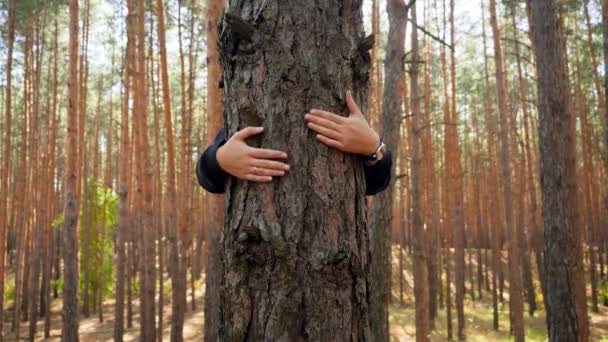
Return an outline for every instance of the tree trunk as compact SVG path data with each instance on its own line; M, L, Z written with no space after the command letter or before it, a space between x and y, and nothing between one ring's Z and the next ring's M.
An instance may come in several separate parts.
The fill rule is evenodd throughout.
M2 165L2 173L0 176L0 336L3 336L4 306L5 272L6 256L7 252L8 200L8 191L11 165L10 160L11 151L12 99L12 76L13 54L15 35L15 14L16 0L8 0L8 25L7 44L6 79L5 116L5 125L4 130L5 134L4 143L4 149Z
M204 327L205 341L210 342L214 341L219 337L221 317L220 302L220 293L221 279L223 271L220 258L220 236L223 224L224 204L224 195L207 194L208 223L207 227L208 235L208 253L205 298L204 308L205 314L205 322ZM207 140L210 144L223 125L223 109L222 94L219 86L222 73L218 43L218 24L223 6L223 0L207 0L207 20L206 24L207 38L207 60L208 68L207 93L209 120L207 128Z
M78 294L79 281L78 266L78 235L77 231L78 209L77 198L78 186L77 182L79 170L77 163L77 124L79 88L78 79L78 0L69 0L69 62L68 93L67 142L66 148L67 160L67 166L65 182L65 211L63 235L64 275L63 302L63 321L62 340L66 342L79 341L78 329L79 325Z
M393 179L386 190L373 198L370 219L370 240L371 257L372 265L370 269L371 282L370 293L371 297L370 308L372 339L376 341L386 341L390 340L388 321L388 307L391 295L391 237L392 215L391 211L393 204L394 186L395 180ZM386 75L381 123L382 124L381 135L394 154L398 157L399 145L399 136L402 119L402 88L404 84L404 71L403 61L405 57L404 45L408 8L403 0L389 0L387 4L387 13L389 13L389 33L385 64L385 75Z
M420 102L418 76L418 66L419 54L417 28L417 16L416 5L411 7L412 15L412 57L414 61L410 68L410 75L411 79L410 86L411 96L410 96L412 116L412 133L411 137L412 155L411 173L412 179L412 215L414 239L414 251L413 255L414 271L414 287L416 328L416 341L430 341L430 322L429 299L426 235L422 218L422 184L421 180L422 172L422 161L420 119ZM407 13L407 11L394 6L391 10L398 13ZM405 25L398 27L403 30L400 41L404 43ZM408 15L403 17L404 22Z
M128 226L129 228L128 197L130 170L128 166L131 153L129 147L129 141L130 137L129 128L129 109L130 87L130 56L133 44L133 41L130 28L132 17L127 17L127 46L125 56L123 63L123 87L121 117L120 153L118 188L119 203L118 218L118 224L116 234L116 276L115 302L114 341L119 342L123 340L124 330L125 283L127 262L125 248ZM130 282L126 286L131 287Z
M221 57L225 81L225 115L229 136L245 126L262 125L267 127L263 137L251 140L254 145L283 150L290 155L291 173L273 184L252 184L231 179L228 184L226 217L220 249L222 261L220 340L371 340L369 304L369 241L365 218L363 163L358 157L344 154L320 144L304 124L303 113L314 107L345 114L344 93L351 88L358 103L366 106L369 71L369 53L357 44L364 40L361 1L311 3L292 0L281 3L230 1L229 15L221 39Z
M564 39L560 34L562 27L559 17L558 1L552 0L533 0L534 33L535 51L538 80L538 93L541 181L543 200L543 213L545 241L545 263L547 294L545 305L547 309L547 326L550 341L587 341L589 336L586 301L585 301L583 257L581 239L582 231L577 226L576 144L571 109L569 84L564 51L565 45Z
M145 0L137 0L136 24L136 62L135 93L133 111L134 122L137 132L135 148L138 154L137 163L137 194L139 198L141 221L141 241L139 258L141 267L140 280L140 291L141 295L140 310L140 324L141 340L146 341L156 341L155 307L156 263L155 253L156 249L155 239L154 210L152 200L152 191L151 180L153 176L153 168L150 157L147 116L148 92L146 66L145 29ZM130 12L131 16L136 12Z
M496 0L490 0L490 20L494 39L495 61L495 70L497 86L497 92L498 106L500 117L500 126L499 137L501 144L500 154L501 166L501 177L503 182L504 216L504 225L508 238L509 296L512 332L516 341L523 341L525 338L524 331L522 290L517 229L514 223L511 177L511 148L509 140L509 123L510 107L508 102L505 76L504 71L502 49L500 39L501 37L496 14Z

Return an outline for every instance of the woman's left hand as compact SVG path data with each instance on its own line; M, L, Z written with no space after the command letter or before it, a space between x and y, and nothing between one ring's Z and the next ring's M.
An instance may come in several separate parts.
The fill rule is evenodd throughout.
M380 141L379 136L370 126L355 102L350 91L346 92L346 103L350 112L349 117L343 117L330 112L314 109L305 115L305 119L308 123L308 127L317 133L316 138L326 145L337 149L343 152L366 155L371 155L375 153Z

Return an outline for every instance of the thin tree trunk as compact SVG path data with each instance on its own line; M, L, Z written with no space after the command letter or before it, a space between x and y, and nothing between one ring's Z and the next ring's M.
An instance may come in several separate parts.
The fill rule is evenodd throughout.
M206 342L216 341L220 333L221 323L220 296L221 278L224 270L221 263L219 246L220 242L220 234L223 221L224 203L224 195L207 194L208 203L208 242L209 247L205 297L205 319L204 330ZM219 130L223 127L223 108L222 95L219 85L222 74L220 63L218 44L218 33L217 28L223 6L223 0L207 0L207 20L206 24L207 40L207 94L209 118L207 129L207 142L211 143Z
M119 200L118 225L116 235L116 277L115 304L114 341L119 342L123 340L124 330L124 315L126 268L128 266L126 258L125 245L127 242L127 232L130 222L128 210L129 181L130 171L128 166L131 153L129 147L129 110L130 84L130 55L133 48L133 41L130 28L132 19L128 17L127 29L128 33L127 47L123 64L123 87L121 117L120 153L118 190ZM132 285L127 282L128 290Z
M490 0L490 19L494 40L495 62L495 70L497 86L497 92L498 106L500 117L500 126L499 137L501 144L500 154L501 166L501 175L503 183L504 211L505 218L504 223L505 231L507 232L508 240L509 294L510 312L512 332L516 341L524 341L523 303L519 254L517 231L513 221L513 207L511 177L511 147L509 141L509 118L510 112L506 89L505 70L503 64L502 46L500 40L501 35L499 30L496 12L496 0Z
M147 117L148 93L146 67L145 28L145 0L137 0L137 12L130 12L131 16L136 13L136 62L135 62L137 73L135 78L136 94L134 98L133 115L137 130L137 135L135 148L138 153L137 171L138 179L137 185L142 223L141 229L142 233L141 237L140 263L141 267L140 280L141 285L140 290L141 294L140 311L140 336L143 341L156 341L155 305L156 265L155 254L156 248L155 244L154 211L152 200L152 188L150 182L153 176L153 167L150 159Z
M386 190L373 198L370 219L370 227L373 227L370 233L372 264L370 271L371 279L371 300L370 307L372 339L379 341L389 341L388 311L391 289L391 236L394 178ZM405 0L392 0L387 2L387 13L389 13L389 43L384 67L386 75L381 123L382 127L380 134L395 156L398 156L402 100L402 89L404 82L404 72L403 62L405 54L404 50L405 32L407 21L407 13L409 9L405 4Z
M0 177L0 276L0 336L3 336L4 306L4 296L5 284L7 244L8 208L8 194L11 164L11 141L12 119L12 76L13 54L15 35L15 14L16 0L8 0L8 9L7 57L6 66L6 91L5 104L4 149L2 165L2 173Z
M77 130L79 94L78 73L78 0L69 0L69 7L69 66L68 89L68 102L67 143L66 147L67 161L67 166L65 182L65 209L63 239L64 273L63 304L63 319L62 340L66 342L74 342L79 340L78 329L79 325L78 294L79 279L78 268L78 235L77 231L78 211L77 197L78 187L77 181L79 172L77 163Z
M414 287L416 328L416 341L430 341L430 322L427 254L426 237L421 214L422 194L421 189L422 161L420 121L420 99L418 87L418 64L419 54L417 28L417 16L416 5L411 7L412 33L412 54L414 62L410 68L410 81L412 120L412 165L411 169L412 183L412 217L414 233ZM404 31L397 31L402 34L400 41L404 43L405 25L402 24L397 28ZM403 9L393 6L390 10L408 14ZM403 17L404 22L408 15Z

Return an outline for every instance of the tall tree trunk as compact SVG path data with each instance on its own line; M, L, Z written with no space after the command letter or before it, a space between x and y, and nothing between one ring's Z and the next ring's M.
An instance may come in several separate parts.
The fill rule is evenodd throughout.
M430 323L429 300L426 235L421 214L422 208L422 184L421 180L422 172L422 161L420 119L420 102L418 76L418 66L419 54L417 28L417 16L416 5L411 7L412 15L412 53L413 63L410 70L411 83L410 81L412 121L412 133L411 137L412 155L411 173L412 179L412 215L414 239L414 286L416 329L416 341L430 341ZM394 36L403 44L405 32L405 24L403 23L398 27L401 37ZM406 10L394 6L390 9L400 20L398 13L408 14ZM393 73L396 71L387 69L387 76L389 71ZM402 21L406 20L407 16L403 16ZM387 82L387 90L389 85Z
M33 80L32 91L33 89L33 101L32 114L30 123L31 147L30 163L33 167L31 185L33 209L32 214L32 228L33 235L30 243L32 245L30 261L30 274L28 275L29 289L27 295L29 299L29 339L33 342L36 331L36 322L38 317L39 303L37 300L38 291L40 287L41 257L43 230L45 211L42 199L43 194L41 190L42 186L44 158L41 158L39 151L41 143L39 126L40 98L40 90L42 70L43 53L45 48L43 39L46 25L46 11L41 8L35 10L40 17L36 23L35 36L36 51L34 55L34 69L32 74Z
M6 79L5 113L4 140L4 148L2 166L0 178L0 336L3 336L4 306L5 272L6 256L7 252L8 200L8 193L11 165L10 161L11 149L12 107L12 76L13 54L15 35L15 14L16 0L8 0L8 25L7 44Z
M223 223L224 205L224 195L207 194L208 222L208 254L204 310L205 314L205 320L204 329L206 342L216 341L220 332L221 313L220 306L220 289L223 270L220 255L220 235ZM207 93L209 122L207 128L207 142L211 143L219 130L223 127L223 104L222 95L219 86L222 75L218 45L218 23L223 6L223 0L207 0L207 20L206 24L207 40L207 66L208 70Z
M528 239L524 227L528 227L532 236L534 236L536 227L532 224L527 224L534 222L532 212L529 216L530 220L524 220L528 202L536 213L535 203L536 199L534 182L532 177L526 177L526 162L531 163L527 158L529 157L524 146L524 148L521 152L521 158L516 158L520 164L520 178L519 176L520 187L519 202L520 200L519 217L520 219L517 225L520 248L520 254L526 299L528 303L528 311L530 316L533 316L536 309L535 290L532 281L531 267L529 258ZM522 117L521 122L525 121L529 113L526 91L526 86L524 82L520 53L520 41L519 41L515 15L515 6L511 4L511 11L512 31L514 42L514 51L517 67L517 75L520 101L520 105L522 110ZM514 118L511 126L516 126ZM512 134L516 135L517 132L515 128ZM529 201L525 199L529 196ZM524 193L527 189L528 194ZM534 206L530 203L534 202Z
M527 163L527 169L530 201L530 221L532 233L532 242L535 254L536 264L543 297L546 297L546 286L543 256L544 242L544 237L541 225L539 221L540 216L538 187L538 179L536 175L534 166L537 162L537 158L533 158L533 153L534 141L530 134L530 126L532 121L530 112L524 114L523 120L525 143L525 152ZM530 30L529 36L532 49L531 54L534 55L534 44L532 32L534 25L532 18L532 9L531 0L526 0L526 4L528 23Z
M603 44L604 60L604 66L608 66L608 0L601 0L602 22ZM608 124L604 129L604 143L605 149L603 157L604 163L604 169L608 171ZM608 187L605 181L603 190L604 198L603 197L604 204L602 212L603 212L605 216L608 211ZM606 251L605 260L608 265L608 235L604 229L602 236L602 248ZM604 94L608 94L608 72L606 72L604 76ZM608 122L608 106L604 107L605 112L599 114L605 117L603 121ZM606 224L605 218L603 223Z
M465 261L464 250L465 246L464 215L464 209L462 171L457 127L458 121L458 116L456 104L456 82L455 37L454 14L455 4L454 0L450 0L450 34L452 47L450 51L451 98L450 120L446 123L449 135L449 157L450 163L448 168L452 185L450 193L453 198L449 209L453 211L452 218L452 225L454 241L455 255L455 277L456 299L457 318L458 324L457 335L460 340L464 339L465 320L464 315L465 275Z
M55 18L54 27L55 25L54 34L52 59L53 61L53 84L52 103L48 120L50 135L48 146L48 157L47 198L48 203L47 218L45 230L45 237L47 254L44 262L43 293L45 299L43 308L45 317L44 332L44 338L50 337L51 319L51 304L50 287L52 272L52 262L59 249L55 248L54 235L54 230L51 224L56 215L55 208L55 196L56 192L55 188L56 148L58 117L57 111L58 93L58 33L58 22Z
M79 281L78 262L78 235L77 231L78 211L77 197L78 187L77 181L79 172L77 163L77 121L79 97L78 70L78 0L69 0L69 57L67 139L66 151L67 157L67 165L65 183L65 205L63 239L64 273L63 304L63 319L62 340L66 342L79 341L78 329L79 325L78 294Z
M543 213L545 241L545 263L547 294L545 298L549 341L587 341L589 337L584 282L583 254L581 240L582 231L577 225L577 215L576 146L571 108L570 94L564 49L565 41L561 35L562 23L560 22L558 2L554 0L533 0L534 33L535 51L538 80L538 93L541 181L543 200Z
M155 313L156 261L155 255L156 251L154 221L154 210L152 200L152 193L151 180L153 176L153 168L150 158L147 116L148 106L148 92L146 66L145 27L145 0L137 0L137 12L130 12L131 16L136 13L136 34L135 41L136 59L135 63L137 72L135 79L136 92L134 98L133 115L137 134L135 148L138 154L137 163L137 191L139 198L139 202L142 206L138 208L141 216L141 247L139 255L141 269L140 276L141 290L140 315L140 332L142 341L156 341Z
M242 340L371 340L369 302L369 277L370 257L368 231L365 221L364 171L362 161L357 156L344 154L319 143L305 125L301 115L313 106L340 113L346 112L343 95L349 88L365 112L369 67L369 53L357 44L364 40L361 1L313 3L289 0L278 5L259 0L252 2L230 1L229 18L223 29L221 56L225 82L226 120L229 136L245 126L260 125L267 127L264 135L253 144L288 152L292 173L273 184L256 184L230 179L226 196L228 209L220 249L224 268L220 295L222 312L219 339ZM264 20L259 22L248 8L261 8L265 3ZM256 29L250 26L256 20Z
M576 99L573 104L580 118L581 134L581 146L583 163L581 172L580 173L583 186L581 186L581 210L579 215L581 226L586 229L588 247L591 294L591 310L595 313L599 313L598 300L598 291L597 287L598 283L597 266L597 258L595 244L595 221L593 207L593 193L592 177L593 163L591 155L591 143L589 122L588 118L589 112L587 101L587 97L581 85L581 77L580 73L581 67L579 56L577 52L576 57L576 69L575 73L576 77L576 90L575 88Z
M428 282L430 326L433 330L438 307L437 300L439 289L438 268L438 250L437 246L438 240L438 221L436 176L435 165L435 161L432 138L432 126L431 115L433 108L431 108L432 87L431 76L432 71L430 63L425 63L424 74L424 88L425 108L422 119L418 121L418 128L421 122L424 127L422 133L422 150L423 164L424 186L427 196L426 214L425 221L428 229L426 234L427 246ZM431 50L430 40L428 38L425 60L431 60L433 57Z
M444 238L445 263L446 273L446 302L447 336L448 340L452 340L453 336L452 315L452 258L451 253L452 244L453 214L452 210L453 202L453 179L451 176L451 171L446 167L443 172L443 216ZM448 81L447 58L445 48L442 45L440 58L442 67L442 79L443 101L442 107L444 122L444 165L451 164L451 146L450 139L451 129L450 124L451 120L450 109L450 99L448 93L449 81ZM443 1L443 36L445 37L447 30L447 17L445 8L446 1Z
M176 259L178 254L177 235L176 209L175 204L176 199L175 152L175 145L173 135L173 126L170 94L165 32L164 4L162 0L156 0L157 18L157 32L159 43L159 64L161 75L161 82L163 101L163 112L165 135L167 154L166 167L167 171L166 190L166 225L171 248L170 254L171 262L171 268L176 272ZM172 291L172 308L171 335L172 341L178 340L182 333L183 321L183 314L180 313L181 308L177 292ZM172 275L172 288L176 290L174 280Z
M116 282L114 336L114 341L119 342L123 340L124 330L125 281L128 264L127 265L125 246L127 242L127 232L130 222L128 210L129 182L130 175L129 160L131 154L129 143L130 138L129 127L130 72L131 69L129 57L133 48L133 41L131 31L131 26L132 17L127 17L127 46L123 64L123 91L122 98L121 119L120 152L118 189L119 201L118 224L116 235ZM126 286L131 287L129 282Z
M524 331L522 290L517 229L513 221L513 206L511 178L511 148L509 140L509 123L510 107L508 102L504 67L500 34L496 12L496 0L490 0L490 20L493 34L495 57L495 70L497 86L497 92L498 106L500 117L500 126L499 137L501 144L500 154L501 166L501 175L503 183L504 211L504 226L507 233L508 239L509 294L510 312L512 332L516 341L523 341L525 338Z
M370 307L372 339L376 341L386 341L390 339L388 323L388 307L391 295L391 234L394 187L395 180L393 179L386 190L373 198L370 221L370 241L371 257L372 265L370 269L371 281L370 293L371 297ZM404 45L408 8L403 0L389 0L387 4L387 13L389 13L389 33L385 64L385 73L386 77L381 121L382 127L380 134L395 156L398 156L402 103L402 88L404 84L404 71L403 61L405 57Z

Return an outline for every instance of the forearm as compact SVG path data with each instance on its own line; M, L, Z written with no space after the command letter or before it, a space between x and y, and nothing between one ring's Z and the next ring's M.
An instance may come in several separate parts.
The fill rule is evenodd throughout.
M365 164L366 191L366 195L374 195L385 190L388 186L390 184L392 168L392 155L390 151L387 152L383 159L379 161L377 161L372 165Z
M197 162L196 171L197 179L200 185L208 191L212 193L225 193L225 185L228 174L223 170L222 170L217 161L217 150L226 142L224 130L221 130L216 137L211 145L206 149Z

